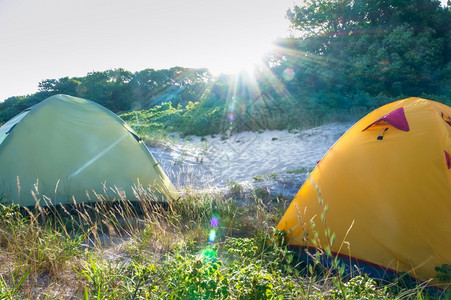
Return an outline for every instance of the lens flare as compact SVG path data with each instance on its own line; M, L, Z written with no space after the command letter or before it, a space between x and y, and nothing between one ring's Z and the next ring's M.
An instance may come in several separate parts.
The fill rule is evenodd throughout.
M235 106L236 101L235 97L232 97L232 101L228 106L228 117L229 121L233 122L232 121L234 120L234 116Z
M211 230L209 234L209 242L212 243L215 241L216 236L216 232L215 230Z
M203 250L202 249L201 255L203 259L212 261L216 259L217 258L217 254L215 249L212 247L210 246Z
M219 225L219 219L215 216L214 215L210 221L210 225L215 228Z
M294 69L290 68L286 68L288 69L285 69L283 73L283 77L285 81L290 81L294 78L295 74L295 73Z

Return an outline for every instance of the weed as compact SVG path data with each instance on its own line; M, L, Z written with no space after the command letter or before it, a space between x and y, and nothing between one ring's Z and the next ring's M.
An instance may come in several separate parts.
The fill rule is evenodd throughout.
M268 179L276 179L277 178L277 174L275 173L271 173L264 176Z
M242 192L243 190L243 188L241 184L233 180L229 179L227 179L226 182L226 186L229 187L230 190L232 194L238 194Z
M263 181L264 180L262 176L261 175L257 175L253 177L253 180L259 182Z
M451 279L451 265L445 264L441 264L443 265L439 267L435 267L435 271L437 271L438 272L436 276L439 280L444 281L450 281Z
M0 275L0 299L17 299L20 295L20 288L21 286L29 275L31 270L27 270L24 275L19 275L20 278L17 278L18 274L11 273L10 275L11 281L11 286L5 281L4 277Z
M277 174L275 173L271 173L269 174L261 175L257 175L253 177L253 180L259 182L266 180L272 180L277 178Z
M352 299L384 299L389 297L388 293L382 289L377 288L376 281L370 278L366 275L362 276L357 276L352 278L347 282L343 284L343 289L333 291L333 298Z
M289 170L285 172L288 174L300 174L311 173L314 169L316 167L312 167L308 168L303 167L301 168L295 169L293 170Z
M91 257L89 262L86 262L81 270L73 269L81 278L86 280L87 284L84 289L84 297L88 299L90 295L95 299L111 299L119 297L119 291L121 287L121 283L124 276L122 275L124 267L122 266L113 266L110 262L104 263L99 263Z

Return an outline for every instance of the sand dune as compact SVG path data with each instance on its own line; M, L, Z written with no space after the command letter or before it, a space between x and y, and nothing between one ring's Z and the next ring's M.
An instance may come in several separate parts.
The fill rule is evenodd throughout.
M150 147L151 152L179 190L185 187L197 189L221 189L232 183L238 183L243 186L264 187L275 195L282 194L287 197L292 197L299 189L311 170L329 149L352 124L344 123L334 123L306 130L284 131L243 132L226 137L219 136L202 138L193 136L178 140L168 147Z

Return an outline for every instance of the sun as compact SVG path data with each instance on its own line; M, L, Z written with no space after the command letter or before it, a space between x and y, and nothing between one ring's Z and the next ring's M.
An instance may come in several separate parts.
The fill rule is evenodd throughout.
M249 57L248 59L241 57L238 59L233 57L225 58L223 62L213 64L213 65L208 68L213 75L227 74L228 75L236 75L244 72L248 74L254 74L256 69L263 64L263 59L258 60L253 57Z
M232 75L236 75L244 72L248 74L254 74L258 68L264 64L264 57L273 47L273 45L269 43L260 43L252 44L248 43L242 44L236 43L232 45L223 45L220 50L216 52L218 54L215 59L210 61L208 68L213 75L225 74Z
M247 57L228 57L219 63L216 64L209 68L210 72L214 75L225 74L232 75L236 75L244 72L248 74L254 74L256 69L263 64L263 59L257 59L251 55Z

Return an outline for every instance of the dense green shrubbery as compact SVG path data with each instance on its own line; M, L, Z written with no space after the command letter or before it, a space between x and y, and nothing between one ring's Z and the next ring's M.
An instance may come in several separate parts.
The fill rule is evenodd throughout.
M179 105L175 108L171 102L165 102L146 110L135 111L119 115L129 124L144 138L153 136L159 133L179 132L188 135L195 135L202 136L220 133L228 134L234 132L249 131L256 131L264 129L278 130L300 128L306 128L332 122L341 122L354 121L378 106L393 100L385 97L370 98L362 94L361 98L368 100L365 104L359 103L346 109L338 105L332 106L333 101L338 101L337 96L319 94L315 94L300 101L292 98L278 99L267 96L262 96L251 104L247 104L237 97L225 103L215 102L208 100L197 102L190 102L184 107Z

